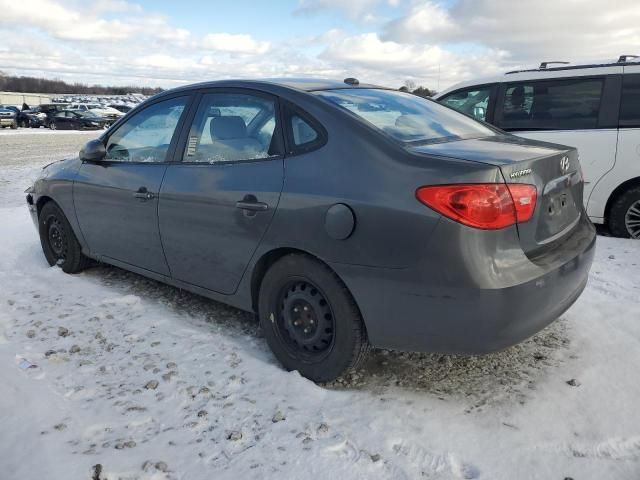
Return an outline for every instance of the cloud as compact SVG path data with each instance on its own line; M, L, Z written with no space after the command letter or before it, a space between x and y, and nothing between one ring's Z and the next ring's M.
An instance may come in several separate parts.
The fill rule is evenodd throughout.
M205 49L218 51L222 52L244 54L264 54L270 49L270 42L260 42L253 39L250 35L244 34L213 33L207 35L203 38L202 45Z
M526 1L500 0L460 0L449 10L434 1L425 1L414 5L407 14L386 24L381 35L383 39L405 43L475 43L487 48L508 51L517 61L533 61L561 59L578 59L608 57L615 58L619 55L635 49L640 43L640 3L636 0L618 0L609 6L597 0L548 0Z
M392 6L396 6L399 0L304 0L300 0L298 6L294 12L295 15L311 15L332 10L338 10L352 20L370 23L377 20L378 18L374 12L380 4L386 4Z

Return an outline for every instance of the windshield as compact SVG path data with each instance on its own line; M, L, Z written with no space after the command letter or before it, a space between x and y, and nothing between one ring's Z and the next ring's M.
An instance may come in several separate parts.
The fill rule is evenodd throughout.
M493 130L476 121L437 103L412 94L396 91L376 89L340 89L334 90L317 91L316 94L348 110L395 139L404 142L420 143L484 137L497 135Z

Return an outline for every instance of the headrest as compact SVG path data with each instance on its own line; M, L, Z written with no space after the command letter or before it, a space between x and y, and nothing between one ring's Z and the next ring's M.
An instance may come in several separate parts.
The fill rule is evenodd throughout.
M226 140L230 139L243 138L247 136L246 127L245 123L242 117L238 116L213 116L210 121L210 132L212 140Z

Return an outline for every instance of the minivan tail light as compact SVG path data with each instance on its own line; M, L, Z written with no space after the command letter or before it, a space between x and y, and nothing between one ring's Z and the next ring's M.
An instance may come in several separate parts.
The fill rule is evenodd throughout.
M503 228L530 220L534 211L537 198L537 191L535 186L522 184L457 184L453 185L441 185L420 187L416 192L417 199L439 213L455 221L474 228L494 230Z

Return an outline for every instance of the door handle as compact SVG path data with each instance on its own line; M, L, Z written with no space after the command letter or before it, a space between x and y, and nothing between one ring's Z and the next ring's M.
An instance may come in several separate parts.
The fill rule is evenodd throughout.
M134 197L139 199L142 201L150 200L154 198L155 198L155 194L151 192L148 191L146 187L140 187L133 195L135 196Z
M256 200L250 201L245 200L236 202L236 208L248 211L264 211L268 210L268 204L263 202L259 202Z

